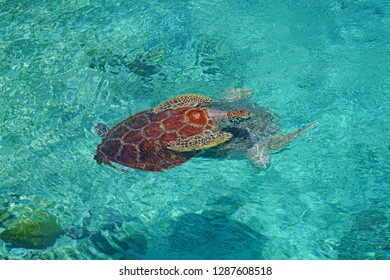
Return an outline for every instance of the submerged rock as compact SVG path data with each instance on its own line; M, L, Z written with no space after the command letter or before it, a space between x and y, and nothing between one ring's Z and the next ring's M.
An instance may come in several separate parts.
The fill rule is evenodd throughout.
M0 215L0 225L5 228L0 234L0 239L9 243L12 248L20 247L30 249L42 249L53 245L58 237L63 233L62 227L59 223L57 218L43 209L35 208L31 206L24 206L16 206L4 212Z

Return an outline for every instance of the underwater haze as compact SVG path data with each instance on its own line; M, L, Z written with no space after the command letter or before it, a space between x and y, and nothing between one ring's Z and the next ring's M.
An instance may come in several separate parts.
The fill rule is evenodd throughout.
M309 0L305 1L245 0L133 0L63 0L23 1L0 0L0 259L338 259L390 259L390 0ZM94 124L101 122L111 127L134 113L151 108L168 99L183 93L196 93L215 98L229 88L248 88L253 90L253 102L278 114L283 134L316 121L320 124L301 135L281 151L273 154L270 167L262 171L245 158L218 158L196 157L178 167L162 172L148 172L132 169L126 174L96 163L94 155L101 140L94 130Z

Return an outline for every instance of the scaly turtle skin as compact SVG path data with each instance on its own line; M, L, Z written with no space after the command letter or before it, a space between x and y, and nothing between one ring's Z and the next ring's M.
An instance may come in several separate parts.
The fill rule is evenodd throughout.
M294 139L303 132L317 124L316 121L304 127L285 135L279 133L281 126L277 123L278 117L266 108L249 101L252 96L251 90L236 88L225 92L221 98L212 107L219 110L227 110L241 105L251 111L252 116L249 121L237 125L224 128L223 131L232 133L233 137L230 141L208 150L201 156L212 157L240 157L243 155L252 161L254 165L262 169L269 167L270 161L270 157L273 151L276 151L289 144Z
M229 140L233 135L229 132L222 132L221 130L225 124L241 122L249 118L251 114L248 110L234 110L227 112L219 110L213 110L209 108L214 102L211 98L193 94L188 94L173 98L164 102L153 109L140 112L121 122L111 129L101 123L96 126L96 131L102 138L102 142L97 148L95 159L99 164L103 163L115 168L111 163L112 161L125 166L146 171L162 171L182 164L198 154L203 149L216 146Z

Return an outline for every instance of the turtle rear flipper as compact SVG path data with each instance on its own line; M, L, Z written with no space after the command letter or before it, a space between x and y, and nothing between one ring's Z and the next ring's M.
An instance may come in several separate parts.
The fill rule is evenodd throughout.
M277 150L288 144L293 140L299 135L310 128L318 124L318 122L314 122L303 128L301 128L293 132L286 135L279 134L273 135L267 145L269 149L273 150Z
M101 123L97 123L94 128L95 128L96 133L102 138L106 136L110 129L109 128L106 124Z
M195 94L184 94L186 95L181 95L170 99L160 104L153 109L154 114L155 113L159 113L164 111L169 110L175 109L183 107L209 107L213 104L213 100L210 98Z
M232 138L232 134L228 132L206 132L201 134L195 135L182 140L177 141L168 146L168 149L179 152L187 152L199 150L216 146L227 141Z
M317 122L313 122L307 126L286 135L278 134L274 135L270 137L268 143L260 142L256 143L248 150L246 155L252 162L256 166L262 169L265 169L269 167L272 150L277 150L281 148L289 143L299 135L303 132L312 127L318 124Z
M248 150L246 156L251 160L254 165L262 169L265 169L269 167L270 161L271 152L270 149L263 145L259 143L256 143Z

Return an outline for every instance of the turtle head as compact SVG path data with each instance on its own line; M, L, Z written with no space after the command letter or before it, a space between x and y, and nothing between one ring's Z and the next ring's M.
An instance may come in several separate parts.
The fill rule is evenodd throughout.
M102 153L98 148L98 150L95 156L94 157L94 158L98 164L101 164L105 162L106 161L106 157L104 153Z
M249 119L251 115L251 113L249 110L243 109L239 109L241 110L234 110L227 113L227 116L230 123L235 124L239 124Z

